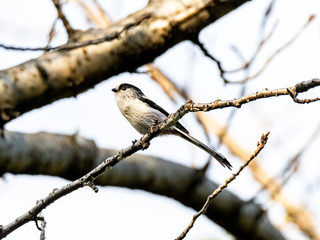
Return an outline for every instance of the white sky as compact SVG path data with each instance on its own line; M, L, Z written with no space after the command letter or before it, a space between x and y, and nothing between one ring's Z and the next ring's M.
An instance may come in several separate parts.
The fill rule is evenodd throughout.
M187 225L195 212L170 199L135 190L131 190L109 187L99 187L100 191L97 195L88 187L75 192L49 206L43 213L47 222L47 239L142 239L174 239ZM124 148L140 136L121 115L116 106L111 88L122 82L133 83L141 88L144 93L173 113L182 101L177 105L172 104L158 86L146 76L124 73L100 84L75 98L65 99L26 114L6 125L8 130L30 133L42 131L71 134L77 132L82 136L92 139L101 147ZM244 106L238 110L230 129L230 134L246 148L253 150L262 133L271 132L269 143L262 153L260 163L271 176L276 176L285 165L287 160L294 155L309 138L319 123L320 118L319 103L303 106L295 104L287 97L263 100ZM206 102L218 99L231 99L238 96L240 87L236 85L224 85L220 78L215 64L203 56L197 47L187 41L176 46L155 61L155 65L162 70L180 86L186 87L195 101ZM212 53L221 60L225 69L234 69L240 65L239 60L229 46L233 45L240 49L245 58L249 59L258 43L261 20L269 0L254 0L205 29L200 35L200 39ZM248 84L246 93L251 93L266 88L270 89L291 86L299 82L319 76L320 30L320 22L317 17L291 47L287 49L274 59L262 75ZM39 47L46 44L47 36L56 15L51 1L35 0L0 1L0 42L10 45ZM0 181L0 224L7 224L25 212L54 188L68 184L64 179L41 176L15 176L7 173ZM266 29L271 30L274 23L279 19L279 25L272 39L266 46L250 73L254 73L277 48L289 40L306 21L311 14L320 12L320 3L316 0L278 0ZM284 189L287 195L295 202L306 205L315 216L319 232L320 211L318 204L320 199L318 170L320 166L318 146L320 142L319 136L304 154L299 171ZM194 164L201 166L207 155L174 137L156 138L145 153L164 157L188 165ZM185 239L229 239L225 232L202 216ZM143 7L147 1L118 1L100 1L112 19L116 21ZM244 199L250 199L260 187L252 181L249 171L245 171L228 189ZM0 69L4 69L36 56L41 53L7 51L0 49ZM90 25L79 7L70 2L66 8L66 14L74 26L85 30ZM262 194L256 199L270 212L270 217L275 224L284 224L285 219L281 207L274 203L269 203L267 194ZM31 239L39 239L39 234L33 223L28 223L7 237L8 240ZM190 113L182 121L193 135L205 141L205 136ZM208 172L213 180L221 182L231 174L217 165ZM226 109L208 113L223 124L232 109ZM231 160L235 170L242 163L222 146L219 150ZM286 226L285 231L289 239L306 239L295 231L294 227ZM58 24L58 36L52 44L64 43L66 38L62 25ZM212 144L216 143L218 139L212 134ZM231 79L240 79L242 75L234 75ZM313 96L319 95L319 89L313 91ZM207 85L205 90L201 87Z

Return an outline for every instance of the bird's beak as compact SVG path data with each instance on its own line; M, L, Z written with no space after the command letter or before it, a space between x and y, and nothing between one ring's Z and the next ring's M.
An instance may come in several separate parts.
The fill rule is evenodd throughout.
M117 92L117 89L116 88L112 88L113 93L114 92Z

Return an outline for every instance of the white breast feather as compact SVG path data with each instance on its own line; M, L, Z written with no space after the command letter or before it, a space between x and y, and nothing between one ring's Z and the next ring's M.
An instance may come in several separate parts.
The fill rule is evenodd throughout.
M159 111L155 109L150 108L150 106L143 102L138 99L127 99L124 101L122 101L122 98L116 98L117 104L121 112L135 129L140 133L143 134L147 133L147 132L154 123L154 122L156 118L159 124L162 121L167 117Z

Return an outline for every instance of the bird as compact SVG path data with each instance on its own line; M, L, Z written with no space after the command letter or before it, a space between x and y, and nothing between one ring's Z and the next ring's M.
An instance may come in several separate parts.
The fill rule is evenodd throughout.
M149 98L137 87L128 83L122 83L111 90L115 93L115 98L117 105L119 109L122 114L135 129L142 135L146 134L155 123L159 123L163 121L168 117L169 113ZM226 158L221 154L215 150L209 147L189 134L188 130L181 124L178 121L176 124L168 129L159 135L175 135L179 136L203 150L209 154L213 157L224 167L226 167L231 170L232 166Z

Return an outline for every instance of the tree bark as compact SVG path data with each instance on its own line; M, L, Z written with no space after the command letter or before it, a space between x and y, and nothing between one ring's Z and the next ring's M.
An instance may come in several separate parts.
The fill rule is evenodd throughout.
M92 169L105 159L113 155L117 151L97 148L94 142L77 135L62 135L45 133L31 134L25 134L10 132L5 132L5 138L0 141L0 174L8 172L16 174L41 174L61 177L71 180L77 179ZM177 164L160 158L136 154L121 162L111 171L104 174L96 180L96 184L104 186L116 186L143 190L172 198L189 207L199 211L208 196L219 186L207 178L198 170ZM256 203L243 201L229 191L225 190L212 202L205 215L210 219L218 224L239 239L284 239L280 232L271 225L264 211Z
M92 87L96 84L110 77L123 72L133 71L138 67L150 62L176 44L194 37L206 26L249 0L212 1L198 0L186 0L184 1L152 1L143 9L114 24L110 28L102 29L90 29L86 31L77 31L72 38L72 43L68 43L59 50L45 53L38 58L30 60L19 65L0 71L0 126L28 111L51 103L56 100L67 97L74 96ZM72 47L80 42L102 38L119 32L125 28L129 28L121 34L119 38L70 50L66 50L66 47ZM133 25L141 21L137 26ZM142 21L146 16L150 16Z

